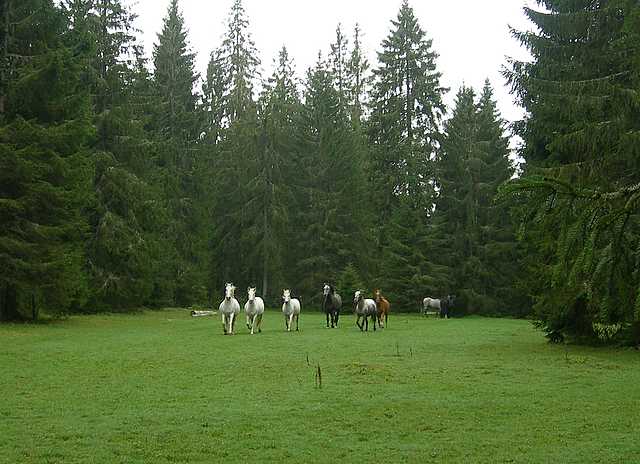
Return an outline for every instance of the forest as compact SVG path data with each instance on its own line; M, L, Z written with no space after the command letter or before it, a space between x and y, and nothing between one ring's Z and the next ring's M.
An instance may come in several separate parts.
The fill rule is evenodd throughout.
M373 64L367 60L358 25L350 32L337 25L335 39L301 78L284 46L266 75L261 75L259 55L242 1L235 0L226 20L226 32L212 48L205 76L198 74L179 0L172 0L149 60L141 47L133 13L122 0L2 0L0 8L0 321L12 321L78 313L130 311L142 307L217 307L227 281L242 289L254 284L270 306L280 301L281 288L292 288L307 307L319 306L323 282L333 282L343 295L381 287L396 311L418 311L422 297L455 294L454 314L529 317L555 342L567 337L640 343L640 3L636 0L537 0L523 10L533 26L531 31L512 30L512 36L531 53L531 61L506 60L501 70L525 116L509 126L498 111L491 81L480 88L444 89L432 40L420 24L408 0L403 1ZM451 109L442 102L447 91L457 95ZM515 153L510 146L514 135L521 140ZM524 161L516 170L515 155Z

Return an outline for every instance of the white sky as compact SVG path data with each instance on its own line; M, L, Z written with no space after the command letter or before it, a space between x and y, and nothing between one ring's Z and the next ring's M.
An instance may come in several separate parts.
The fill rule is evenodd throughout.
M457 89L464 83L480 90L486 77L491 80L503 118L512 121L521 117L522 111L516 107L499 71L507 56L527 59L528 55L509 34L508 25L521 29L531 28L521 10L528 0L410 0L410 4L428 38L433 39L433 49L440 55L436 65L443 76L442 83L451 89L445 101L451 107ZM400 0L244 0L243 4L250 22L249 31L261 55L263 78L271 74L273 61L282 45L286 45L295 62L298 76L303 77L307 68L315 63L319 49L326 55L335 37L336 26L340 22L345 33L350 37L357 21L364 35L362 41L372 67L377 66L376 51L380 50L381 41L388 35L401 4ZM220 44L228 14L234 0L180 0L179 4L188 30L191 49L197 54L196 68L204 76L211 51ZM136 24L142 31L145 52L150 56L171 0L128 0L139 17Z

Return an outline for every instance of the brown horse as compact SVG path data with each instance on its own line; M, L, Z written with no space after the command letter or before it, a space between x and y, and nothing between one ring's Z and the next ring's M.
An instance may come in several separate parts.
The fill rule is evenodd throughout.
M377 289L374 291L375 299L374 297L378 310L378 321L381 328L384 328L387 324L388 317L390 306L389 302L381 293L381 289ZM382 318L384 314L384 324Z

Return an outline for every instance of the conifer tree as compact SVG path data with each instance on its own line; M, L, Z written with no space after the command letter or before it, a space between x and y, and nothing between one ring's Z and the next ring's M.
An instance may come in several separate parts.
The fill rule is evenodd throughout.
M157 192L149 180L152 164L151 146L145 127L147 121L134 91L147 76L143 66L138 65L142 55L133 35L133 14L118 0L68 0L62 3L66 14L73 19L71 32L77 50L84 58L88 72L87 79L91 86L97 134L92 148L95 153L94 203L87 208L92 238L88 243L87 264L93 295L90 305L93 310L103 307L118 308L146 304L158 283L153 281L157 275L155 265L162 269L157 218L163 209L156 200Z
M212 273L210 281L232 280L246 283L246 275L243 271L252 265L254 248L249 231L253 221L245 207L251 195L252 187L241 181L251 170L259 151L259 131L257 107L254 97L254 82L258 77L259 62L257 51L248 31L249 24L241 0L235 0L229 15L227 30L220 46L212 54L208 70L205 100L210 104L210 128L218 133L209 135L209 140L215 143L215 157L210 169L214 177L212 216L215 220L212 241L215 245L212 251L214 258L211 265Z
M228 19L227 29L224 35L221 45L212 52L207 72L206 99L210 102L212 114L211 121L217 121L223 127L227 127L233 122L247 113L255 112L254 89L254 82L259 76L258 68L260 63L255 45L248 30L249 23L241 0L234 0Z
M298 210L296 221L301 247L297 261L301 289L318 292L318 283L329 279L335 281L339 273L350 263L363 268L369 256L370 229L367 187L362 139L354 132L348 117L348 108L341 103L339 93L334 86L335 78L326 62L319 60L315 67L309 70L306 83L301 132L304 138L301 156L302 203Z
M523 248L517 242L515 222L512 217L511 210L499 201L497 195L500 189L514 174L514 166L510 158L511 150L505 122L501 116L493 96L493 88L487 78L478 102L478 139L481 152L482 169L479 176L480 184L478 190L479 203L481 207L480 220L480 246L478 250L484 272L483 294L489 296L490 303L478 309L493 314L505 314L521 316L528 315L530 311L530 303L527 292L523 290L522 280L524 276L523 257Z
M379 260L385 264L377 269L376 286L384 288L385 295L392 301L395 307L405 311L417 311L420 307L420 303L426 292L436 295L437 291L443 288L436 280L436 276L443 276L442 271L432 272L437 268L426 256L428 237L425 218L406 202L402 202L394 210L384 230L386 245Z
M369 126L370 139L374 149L374 165L383 196L378 201L380 209L388 213L400 198L404 198L418 208L431 209L434 193L432 186L433 172L431 161L437 148L440 137L439 123L445 110L442 97L446 90L440 86L440 75L436 67L437 54L432 50L432 40L427 38L407 0L404 0L389 36L382 43L382 51L378 52L379 66L374 72L374 83L371 101L372 110Z
M346 82L347 103L350 109L350 115L353 125L361 126L367 96L371 81L371 77L369 73L370 66L367 59L361 44L361 30L358 24L354 28L353 41L353 45L349 55L348 60L345 66Z
M438 167L439 194L431 226L430 251L434 262L447 271L440 274L438 285L442 294L456 293L459 309L487 314L515 313L524 300L516 297L515 293L518 257L514 230L509 219L508 212L494 203L499 186L510 178L513 172L509 158L509 142L504 133L504 124L497 110L490 84L486 80L481 97L476 101L474 90L463 86L458 93L452 116L445 124L445 132Z
M438 165L438 175L439 195L436 201L436 210L434 214L431 253L434 261L445 266L447 272L439 275L438 288L432 290L445 294L455 291L460 298L463 288L466 293L479 286L477 274L469 274L469 270L478 265L477 248L479 244L479 232L478 221L479 207L477 195L478 177L477 167L482 163L478 143L478 130L477 109L474 89L463 86L458 92L451 118L445 122L445 135Z
M506 189L519 204L532 271L529 283L535 300L534 311L540 325L554 340L566 335L593 336L599 332L598 327L610 327L614 331L630 328L635 331L636 343L640 338L640 307L638 255L639 187L638 151L640 108L637 90L640 86L639 74L640 7L636 1L620 0L601 2L547 0L537 2L544 11L528 8L523 11L538 29L536 33L514 31L514 36L530 50L534 60L528 63L512 60L504 72L528 115L518 127L525 144L521 154L526 161L525 176Z
M65 18L50 0L3 1L1 21L3 34L2 111L0 118L0 266L0 320L16 319L28 314L36 320L40 307L45 303L49 312L64 312L83 303L87 296L87 280L83 274L83 241L86 225L80 214L90 177L87 159L86 146L92 134L88 93L83 85L81 64L71 51Z
M343 33L341 23L336 28L336 35L335 42L330 45L329 62L331 72L334 77L336 90L337 90L340 101L340 105L343 105L346 95L348 87L347 79L348 79L347 71L348 61L348 40Z
M248 182L251 188L247 206L253 217L252 233L255 253L253 275L261 274L262 292L263 296L270 296L270 289L279 286L286 286L291 275L285 275L289 244L294 235L289 232L291 225L289 220L290 208L293 203L295 185L292 185L299 167L297 163L300 141L297 135L299 124L301 105L293 64L284 46L279 53L273 75L266 81L259 103L259 136L257 156L250 172Z
M178 0L172 0L165 17L162 31L158 36L158 41L154 46L154 81L161 99L158 124L160 132L169 140L187 143L195 141L199 134L199 127L196 110L198 97L194 92L194 86L199 77L194 68L195 54L189 50L184 20L179 10Z
M198 137L202 129L198 97L194 92L194 84L199 79L194 69L194 54L188 50L187 34L177 0L172 0L165 18L163 29L154 48L154 77L155 97L159 104L155 111L154 131L158 141L159 170L164 196L170 215L165 237L170 239L175 250L175 258L169 261L171 270L170 288L175 287L170 302L182 306L192 305L194 296L201 294L198 290L206 281L206 240L202 189L197 185L195 152Z

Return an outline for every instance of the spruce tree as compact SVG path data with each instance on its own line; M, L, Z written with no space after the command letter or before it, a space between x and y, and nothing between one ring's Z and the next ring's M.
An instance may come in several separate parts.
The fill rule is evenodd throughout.
M215 184L212 189L213 203L211 208L212 214L213 244L210 282L220 283L224 280L232 280L238 283L248 284L245 270L254 265L254 247L250 230L253 220L245 206L252 195L253 186L241 181L249 175L259 152L259 128L256 102L254 98L254 82L258 77L259 62L257 51L248 31L249 24L241 0L236 0L231 8L226 31L221 44L212 54L208 70L205 100L209 103L210 127L215 133L209 135L212 162L210 166Z
M196 289L204 285L206 277L206 239L202 190L197 182L195 155L197 151L196 143L202 128L198 97L193 88L199 77L194 70L194 54L189 51L184 21L179 9L178 0L172 0L165 18L162 32L158 36L158 42L154 47L154 86L155 100L159 103L154 112L154 130L158 145L159 179L170 216L165 238L170 239L176 256L169 261L171 277L167 283L173 294L169 298L172 304L187 306L194 303L194 297L202 293Z
M525 7L525 13L537 28L536 33L514 31L514 36L530 50L534 60L528 63L512 60L505 71L520 102L528 112L518 129L525 143L521 154L526 161L525 176L506 189L518 203L532 271L529 283L535 301L534 310L540 325L554 340L566 335L593 336L603 332L602 326L626 333L635 333L636 341L640 340L639 247L639 186L638 151L640 108L637 91L640 87L639 30L640 5L633 0L615 0L603 2L546 0L537 2L545 11Z
M473 289L479 287L478 274L471 270L479 266L478 250L479 242L479 229L478 168L482 162L482 155L478 145L478 126L477 109L474 89L463 86L458 92L450 119L445 122L445 134L437 168L439 192L433 217L430 253L432 260L445 267L447 273L440 273L436 288L432 289L440 296L455 292L459 301L463 294L473 293Z
M362 122L366 100L371 82L371 77L368 72L370 67L361 43L361 30L358 24L355 25L353 36L353 45L345 66L347 103L350 109L350 117L354 126L360 126Z
M303 189L300 195L302 203L297 209L296 225L299 243L297 263L301 289L317 293L319 283L328 280L335 281L339 273L351 262L359 268L367 268L370 252L370 221L363 141L353 129L349 120L347 107L341 101L338 90L334 87L335 77L326 62L319 60L315 67L309 70L304 95L301 132L303 139L300 178Z
M87 79L93 97L94 117L97 133L92 148L95 154L94 202L86 208L91 229L91 239L87 244L87 268L90 276L92 295L89 309L130 307L148 303L154 288L163 285L153 281L159 274L154 271L162 268L157 218L162 215L162 206L156 201L158 192L150 182L152 167L152 147L145 127L148 121L135 91L148 76L143 66L138 65L142 55L133 35L133 14L118 0L68 0L62 3L66 14L73 19L71 32L76 50L85 60Z
M374 149L374 167L382 196L378 200L378 206L386 215L399 200L404 198L418 208L431 209L434 193L432 186L433 173L432 162L440 137L439 123L445 110L442 98L446 90L440 86L440 75L436 67L437 54L432 50L432 40L427 38L407 0L404 0L389 36L382 43L382 50L378 52L379 66L374 72L374 83L371 100L371 116L369 124L370 139Z
M297 161L300 145L298 134L301 105L293 64L284 46L279 53L272 76L265 82L264 89L259 101L259 138L257 155L246 182L251 186L248 206L253 218L252 230L255 254L252 272L254 276L260 276L262 295L268 297L273 295L271 288L287 286L287 281L292 277L291 273L286 274L289 243L293 238L290 229L292 225L289 219L295 193L295 181L299 168Z
M336 35L335 42L330 45L329 61L330 69L335 81L335 85L340 101L340 105L343 105L345 100L348 86L348 76L347 72L348 64L348 40L343 33L341 23L336 28Z
M212 115L210 119L223 127L227 127L232 123L247 113L255 112L254 89L254 84L259 75L258 69L260 62L255 45L248 30L249 23L241 0L234 0L228 19L227 28L220 45L211 54L207 75L206 97L211 106Z
M386 296L398 310L410 312L419 311L420 303L426 294L437 295L437 291L443 288L435 278L443 275L442 271L427 258L427 240L428 236L424 214L418 214L415 209L407 202L402 202L393 212L383 231L386 245L381 255L377 257L377 262L382 263L377 270L376 280L376 287L382 288Z
M478 141L481 152L482 169L479 175L478 199L481 208L480 219L480 245L478 250L484 275L482 290L482 294L487 296L488 303L478 309L491 314L506 314L520 316L528 315L530 311L530 303L527 292L523 290L522 280L524 276L523 257L523 249L517 242L515 222L512 217L511 210L501 203L497 197L499 190L514 174L514 166L510 158L511 150L505 122L498 111L491 84L487 79L478 100Z
M513 175L513 170L509 157L509 141L505 134L505 125L496 107L490 82L486 81L480 98L476 99L474 90L463 86L458 92L452 116L445 124L445 135L438 164L438 176L439 194L432 220L429 247L433 262L440 266L443 271L438 280L439 296L454 293L457 297L457 309L484 314L522 314L526 310L525 299L517 297L518 253L514 230L507 210L495 202L498 188Z
M70 48L66 20L50 0L3 1L1 21L3 34L2 110L0 125L0 253L0 320L16 319L28 314L35 320L43 304L49 313L64 312L83 304L87 296L87 281L82 271L84 259L82 241L86 232L86 223L80 215L90 178L86 147L93 133L90 118L89 96L83 85L81 64Z

